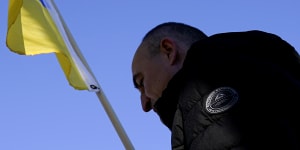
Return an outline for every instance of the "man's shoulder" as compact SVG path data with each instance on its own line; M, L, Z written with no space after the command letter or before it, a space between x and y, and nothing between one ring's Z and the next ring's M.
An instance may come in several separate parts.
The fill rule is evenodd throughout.
M243 37L279 37L279 36L273 33L265 31L253 29L253 30L238 31L234 31L218 33L214 34L208 37L213 38L222 38L226 37L226 38Z
M297 72L300 67L300 63L299 55L295 49L287 42L282 39L278 36L274 34L258 30L248 30L250 31L232 32L220 33L212 35L205 39L199 41L193 44L187 54L183 67L190 71L197 72L198 69L203 75L203 70L209 70L222 67L228 68L228 66L240 68L240 66L251 64L274 65L278 66L284 70L288 70L292 72Z
M200 57L204 56L205 58L209 57L209 59L217 58L219 59L224 57L241 56L241 55L257 59L266 60L273 62L278 62L284 60L291 60L294 62L299 62L299 55L294 47L277 35L275 34L259 30L247 30L249 31L232 32L228 32L220 33L212 35L205 39L199 41L193 44L188 52L187 59Z

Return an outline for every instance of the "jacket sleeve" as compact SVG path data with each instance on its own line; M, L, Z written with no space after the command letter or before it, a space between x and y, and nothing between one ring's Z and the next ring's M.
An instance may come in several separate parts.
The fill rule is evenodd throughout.
M238 148L256 149L257 147L269 149L293 149L299 146L299 127L297 122L297 105L293 105L296 99L300 99L299 93L300 91L300 78L299 55L293 47L279 37L275 35L259 31L250 31L248 32L242 32L221 34L212 36L193 45L188 54L182 70L190 75L186 83L183 93L179 102L182 120L182 132L184 136L184 144L186 149L197 149L202 148L213 149L224 148L233 149ZM207 102L216 90L223 87L229 87L237 92L238 101L228 109L214 113L207 110ZM213 100L217 101L216 97L221 96L216 94Z

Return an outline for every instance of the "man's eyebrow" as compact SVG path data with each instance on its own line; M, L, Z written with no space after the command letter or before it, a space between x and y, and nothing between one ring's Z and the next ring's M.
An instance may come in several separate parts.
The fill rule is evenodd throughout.
M138 88L139 85L137 84L136 79L138 75L139 77L139 73L138 73L134 75L133 78L133 83L135 88Z

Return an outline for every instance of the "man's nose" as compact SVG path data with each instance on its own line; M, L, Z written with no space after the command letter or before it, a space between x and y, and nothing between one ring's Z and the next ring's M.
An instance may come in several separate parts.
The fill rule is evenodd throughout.
M151 99L144 94L141 94L141 103L142 107L145 112L149 112L152 108Z

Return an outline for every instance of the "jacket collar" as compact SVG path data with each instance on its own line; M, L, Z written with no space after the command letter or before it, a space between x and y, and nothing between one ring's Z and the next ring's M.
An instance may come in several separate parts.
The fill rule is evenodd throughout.
M162 123L166 125L170 130L172 130L172 126L175 113L176 112L179 98L180 90L182 88L183 78L183 73L184 72L180 71L178 73L174 75L174 76L169 82L167 88L163 91L162 95L157 101L154 106L156 110L156 112L159 116Z

